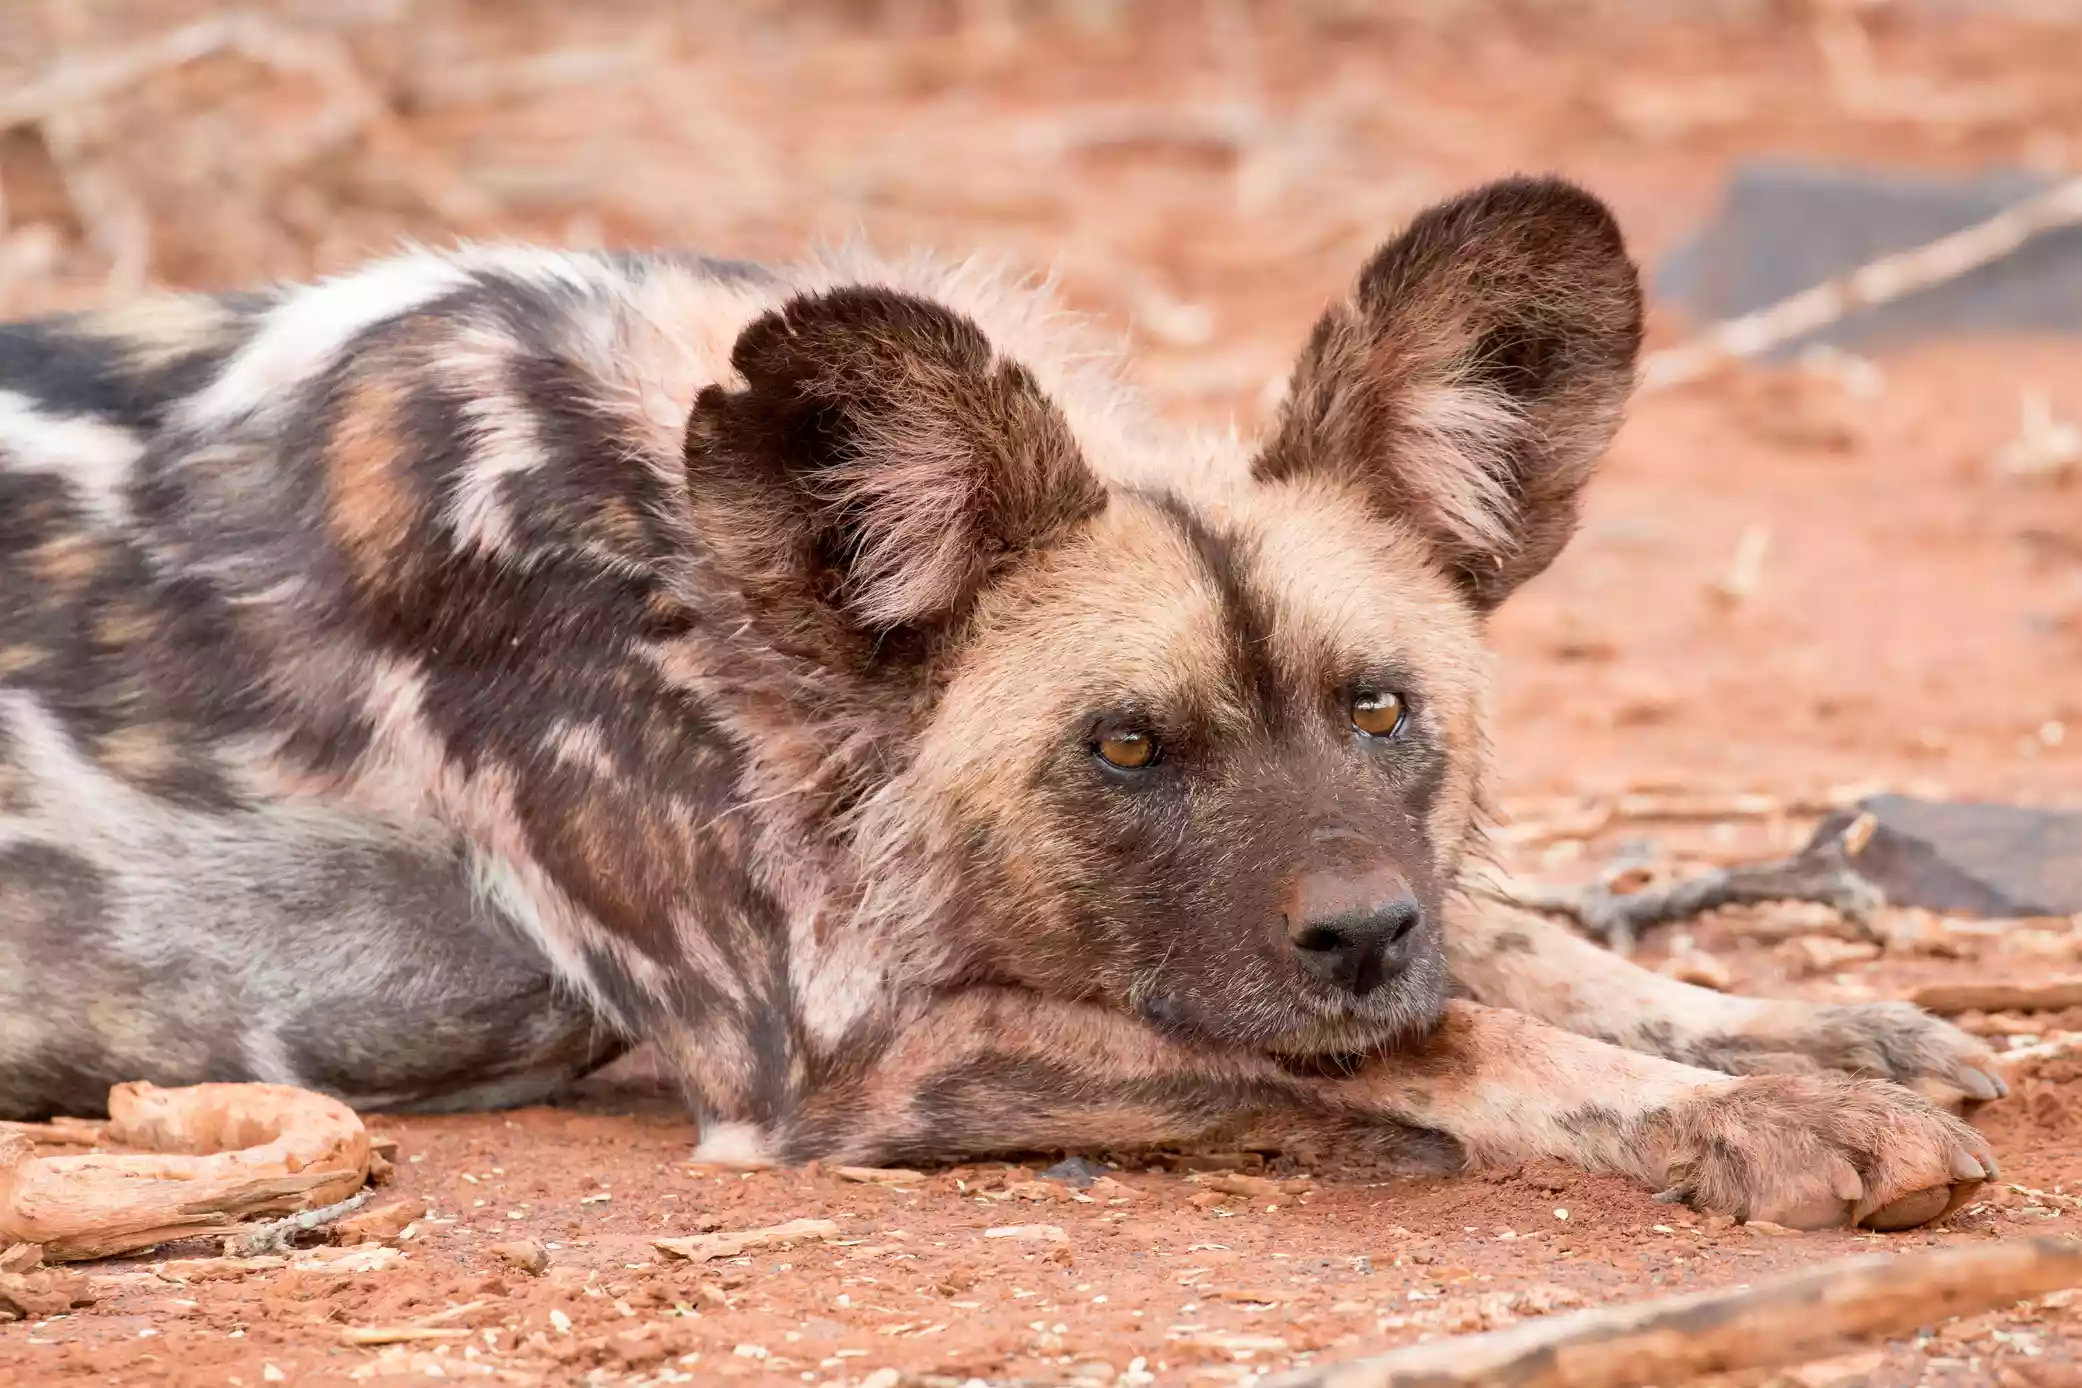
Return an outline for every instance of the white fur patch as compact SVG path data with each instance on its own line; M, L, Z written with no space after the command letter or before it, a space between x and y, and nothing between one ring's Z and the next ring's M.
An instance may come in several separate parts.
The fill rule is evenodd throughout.
M1507 551L1515 520L1508 470L1512 448L1524 439L1528 421L1511 399L1497 390L1449 382L1414 390L1403 422L1407 435L1397 466L1432 499L1436 514L1455 540L1481 552Z
M500 555L511 549L512 518L500 489L504 479L538 470L547 462L529 406L510 387L511 364L521 351L520 344L502 331L483 325L472 325L455 334L444 352L443 368L460 384L466 397L461 410L471 425L471 454L458 476L447 520L462 546Z
M777 1164L763 1130L756 1125L740 1122L718 1122L702 1124L700 1140L692 1155L692 1161L739 1167L769 1167Z
M129 430L88 417L49 412L28 396L0 390L0 460L10 469L58 476L69 482L81 502L99 521L112 528L123 525L128 515L125 490L144 447Z
M426 252L376 264L299 290L267 314L248 343L230 359L209 386L186 402L178 422L199 432L224 427L248 416L270 416L283 409L292 393L329 369L359 335L376 325L416 309L466 285L472 277L467 266Z

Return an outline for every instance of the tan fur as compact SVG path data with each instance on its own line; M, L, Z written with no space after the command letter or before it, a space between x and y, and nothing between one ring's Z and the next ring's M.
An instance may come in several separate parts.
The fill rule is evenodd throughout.
M333 522L362 583L373 592L395 591L412 580L405 545L422 506L398 469L404 453L396 417L400 404L398 384L380 371L357 376L346 391L326 452L325 477Z
M119 344L129 365L141 372L161 371L221 346L230 338L238 319L223 303L202 295L155 294L80 315L73 324L80 333Z

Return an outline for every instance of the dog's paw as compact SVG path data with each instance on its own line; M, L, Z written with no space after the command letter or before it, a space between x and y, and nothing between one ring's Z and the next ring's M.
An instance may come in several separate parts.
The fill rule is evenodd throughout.
M1824 1076L1761 1075L1705 1086L1654 1116L1646 1125L1651 1147L1665 1168L1668 1188L1656 1198L1699 1210L1805 1229L1855 1226L1886 1231L1914 1228L1943 1218L1964 1204L1997 1170L1996 1158L1980 1134L1911 1091L1889 1083Z
M1885 1078L1905 1085L1935 1080L1984 1103L2008 1094L1995 1055L1979 1039L1907 1002L1888 1002L1842 1005L1789 1002L1769 1005L1752 1026L1704 1045L1698 1062L1734 1075L1835 1071L1858 1077Z

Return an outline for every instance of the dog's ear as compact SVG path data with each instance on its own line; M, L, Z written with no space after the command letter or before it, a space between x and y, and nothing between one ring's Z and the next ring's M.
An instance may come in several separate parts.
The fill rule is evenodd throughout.
M851 287L797 297L747 326L734 345L731 362L744 384L703 389L690 418L687 453L689 495L703 536L743 582L824 603L866 632L927 628L959 615L995 569L1043 546L1105 505L1105 491L1084 462L1066 420L1024 367L998 356L977 324L927 300L877 287Z
M1597 198L1561 180L1520 179L1494 183L1425 212L1366 264L1354 295L1321 318L1294 371L1281 417L1253 472L1267 481L1325 472L1361 486L1376 507L1424 534L1476 607L1487 612L1552 561L1576 528L1581 490L1615 430L1632 384L1643 329L1639 280L1612 215Z

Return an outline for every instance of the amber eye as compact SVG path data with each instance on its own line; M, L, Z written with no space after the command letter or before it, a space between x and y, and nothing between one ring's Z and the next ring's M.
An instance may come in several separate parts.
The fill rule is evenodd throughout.
M1352 701L1350 711L1351 722L1360 731L1372 737L1389 737L1403 725L1406 714L1405 702L1399 694L1384 692L1367 692L1356 695Z
M1100 736L1093 745L1094 753L1108 765L1119 769L1130 770L1145 768L1155 763L1158 749L1156 741L1148 735L1137 732L1118 732Z

